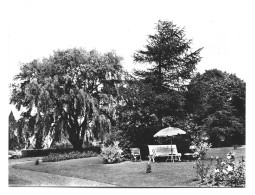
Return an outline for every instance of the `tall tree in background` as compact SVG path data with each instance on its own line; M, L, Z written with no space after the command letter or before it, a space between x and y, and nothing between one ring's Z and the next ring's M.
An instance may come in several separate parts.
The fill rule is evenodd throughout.
M14 116L12 110L9 115L9 130L8 128L9 132L9 150L12 149L14 149L17 145L18 147L17 131L17 123Z
M39 61L35 60L30 63L21 65L21 72L15 77L15 81L12 85L11 103L16 105L17 110L24 106L26 110L22 115L25 128L27 134L34 135L40 143L46 136L52 135L54 140L59 139L60 135L65 133L73 147L77 149L81 148L84 141L93 135L96 139L103 139L103 134L111 129L111 125L116 125L115 108L115 99L118 94L116 86L120 81L122 72L122 67L120 63L122 59L113 52L102 55L95 50L88 52L82 49L70 49L66 50L61 50L54 52L54 55ZM42 147L38 142L37 147Z
M155 92L152 90L150 85L146 85L135 78L131 76L129 78L125 78L125 84L119 87L119 91L121 96L121 103L118 108L118 113L119 129L122 130L121 134L124 139L122 144L129 147L141 147L141 145L147 145L153 141L153 134L157 133L158 125L158 121L155 108L161 105L155 105L154 102Z
M187 97L187 111L192 114L192 117L196 124L204 129L204 131L210 136L210 141L214 146L218 146L221 142L221 138L224 137L225 139L223 143L228 146L234 144L245 144L245 82L238 78L234 75L226 73L216 69L206 71L204 74L199 74L193 78L188 88Z
M145 50L141 50L137 51L134 55L134 60L135 62L152 64L152 68L150 68L146 71L137 71L134 73L147 81L145 82L151 83L156 86L157 91L162 92L166 89L173 88L180 88L187 80L191 78L196 65L201 59L200 54L201 48L193 52L192 53L191 48L192 40L186 39L185 34L184 28L180 28L175 25L171 22L167 21L161 21L159 20L156 26L156 33L153 35L149 35L148 40L147 39L148 44L145 46Z
M200 54L201 48L193 52L191 50L192 40L186 38L184 29L178 27L171 22L167 21L159 21L156 25L156 33L153 35L149 35L145 49L137 51L134 55L134 61L138 63L149 63L152 67L145 70L135 70L135 76L146 85L151 85L150 89L154 91L153 96L150 101L150 105L154 105L154 111L150 114L155 114L158 120L159 128L166 126L176 126L179 120L185 116L184 109L183 111L185 100L182 91L186 89L187 82L190 80L196 67L196 64L201 60Z

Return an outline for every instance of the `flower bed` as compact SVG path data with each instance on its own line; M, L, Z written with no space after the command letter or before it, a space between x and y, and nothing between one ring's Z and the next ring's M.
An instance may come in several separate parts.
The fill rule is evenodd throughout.
M69 153L75 150L72 148L51 148L49 149L35 149L21 150L22 156L23 157L33 157L46 156L52 153L59 153L63 154L65 153ZM81 152L85 152L92 151L99 154L101 152L101 148L97 146L92 146L94 147L83 148L79 151Z
M196 170L198 179L200 180L203 185L206 185L212 187L245 187L245 165L243 157L239 162L235 162L235 158L234 153L230 152L227 154L227 158L228 159L224 160L221 158L216 157L216 165L212 165L213 159L211 156L211 163L206 165L200 158L196 161Z
M50 153L49 155L42 158L42 162L54 162L66 160L73 159L81 158L94 157L98 155L97 153L90 151L86 152L82 152L74 151L73 152L61 154L57 153Z
M223 161L217 160L216 168L211 172L209 176L207 176L207 185L211 186L226 187L245 187L245 164L243 159L238 162L235 162L234 154L230 151L227 156L227 160Z

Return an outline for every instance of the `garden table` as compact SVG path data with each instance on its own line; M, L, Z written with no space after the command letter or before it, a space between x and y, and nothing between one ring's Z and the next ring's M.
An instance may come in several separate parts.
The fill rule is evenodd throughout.
M185 153L184 155L190 162L192 160L193 154L194 153Z

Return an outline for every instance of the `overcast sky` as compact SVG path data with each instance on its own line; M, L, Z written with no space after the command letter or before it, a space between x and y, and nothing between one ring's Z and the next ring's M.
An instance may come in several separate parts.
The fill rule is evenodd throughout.
M167 20L171 21L180 27L185 27L186 31L186 37L193 40L192 48L197 49L204 46L201 55L203 58L197 67L197 70L202 73L206 69L216 68L231 73L236 73L237 76L245 80L247 68L251 64L249 56L252 56L251 50L247 50L250 39L254 32L250 31L250 26L254 23L252 15L252 8L251 1L203 0L204 1L186 0L155 0L151 1L135 0L90 0L72 0L68 1L64 0L59 1L55 0L46 1L23 0L19 1L11 1L8 13L9 25L9 67L10 75L16 74L18 70L18 66L19 62L27 62L49 56L54 50L78 47L83 47L88 50L96 49L101 53L114 50L124 58L123 64L125 69L130 70L138 66L133 61L132 56L135 51L142 48L146 43L147 35L154 32L155 23L159 20Z
M251 26L254 22L252 1L244 0L240 1L232 0L203 0L199 1L193 0L115 0L69 0L49 0L36 1L32 0L18 0L16 1L9 1L8 17L8 50L9 54L8 58L9 62L8 71L8 82L11 82L14 75L18 73L19 69L19 62L23 63L49 56L54 50L71 48L76 47L82 47L88 50L95 49L102 53L113 50L119 55L124 58L123 63L124 68L130 71L139 65L133 63L132 55L136 50L141 49L146 45L146 40L148 35L154 33L154 27L158 20L168 20L180 27L185 27L186 31L186 37L193 40L192 46L193 50L204 47L201 53L202 59L197 67L197 71L202 73L206 70L216 68L230 73L234 73L240 78L246 81L248 69L252 62L253 50L251 49L254 30Z

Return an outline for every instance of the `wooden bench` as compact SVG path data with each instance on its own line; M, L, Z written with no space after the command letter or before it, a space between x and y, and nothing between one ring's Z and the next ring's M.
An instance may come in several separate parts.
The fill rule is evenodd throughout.
M167 159L166 161L170 160L174 162L174 160L182 161L181 160L181 153L178 153L176 145L148 145L149 150L149 154L151 155L153 163L154 161L155 163L155 158L158 157L167 157Z

